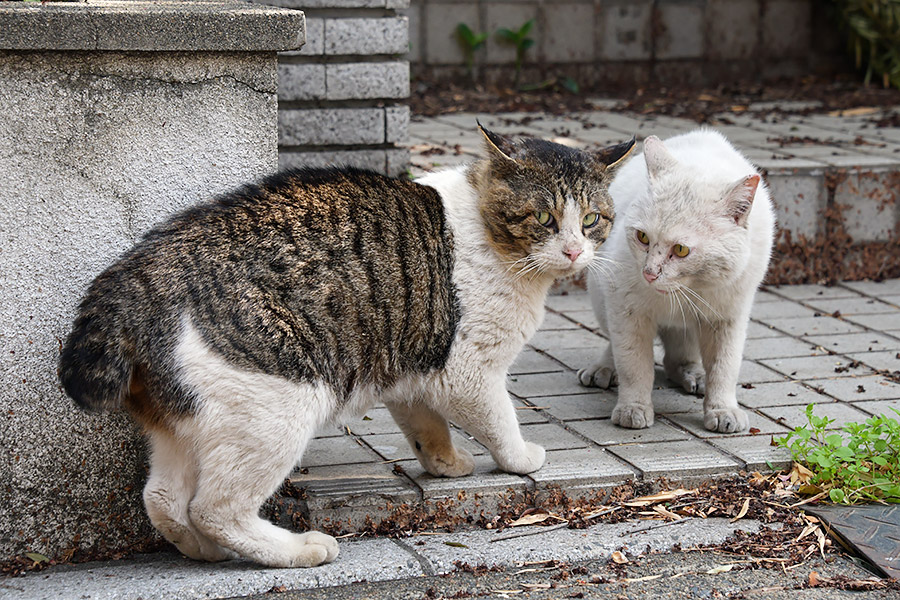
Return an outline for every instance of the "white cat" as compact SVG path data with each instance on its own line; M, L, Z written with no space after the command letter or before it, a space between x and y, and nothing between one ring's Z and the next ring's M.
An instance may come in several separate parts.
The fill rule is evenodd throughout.
M756 169L719 132L703 129L661 141L653 135L644 140L644 152L623 166L609 189L617 214L612 233L589 277L589 291L602 332L609 336L610 348L597 364L579 371L581 384L607 387L619 379L618 402L611 416L614 423L634 429L652 426L654 418L651 391L654 378L653 341L659 334L665 350L664 367L669 378L693 394L705 385L704 424L710 431L737 432L748 428L748 415L737 405L736 390L746 332L754 294L766 272L773 243L775 218L769 194Z

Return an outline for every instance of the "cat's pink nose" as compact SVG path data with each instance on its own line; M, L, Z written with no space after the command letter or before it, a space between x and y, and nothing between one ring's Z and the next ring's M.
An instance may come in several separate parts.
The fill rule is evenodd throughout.
M581 249L568 249L563 252L574 263L581 254L582 254L583 250Z
M658 274L651 273L645 270L643 271L642 272L644 277L648 283L652 283L654 281L658 278Z

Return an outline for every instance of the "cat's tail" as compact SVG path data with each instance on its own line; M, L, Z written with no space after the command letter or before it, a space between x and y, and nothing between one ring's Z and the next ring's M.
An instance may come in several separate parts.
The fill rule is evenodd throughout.
M112 410L120 406L130 384L133 367L119 321L119 312L112 281L102 275L93 284L80 306L72 330L63 346L59 362L58 375L64 389L81 409L94 412Z

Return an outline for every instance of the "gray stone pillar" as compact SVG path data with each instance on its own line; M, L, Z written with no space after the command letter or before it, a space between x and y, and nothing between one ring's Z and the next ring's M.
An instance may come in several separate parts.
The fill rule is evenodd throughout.
M91 279L163 216L277 169L277 51L298 49L306 38L303 12L228 1L187 2L90 0L77 3L2 3L0 11L0 217L0 560L32 550L55 558L99 556L151 547L158 540L144 513L140 494L146 477L143 443L126 414L95 416L80 413L57 385L56 366L61 340L67 335L76 305Z

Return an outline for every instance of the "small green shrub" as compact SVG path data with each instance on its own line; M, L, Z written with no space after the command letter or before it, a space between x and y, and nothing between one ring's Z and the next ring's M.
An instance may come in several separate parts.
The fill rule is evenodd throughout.
M489 36L489 33L474 33L470 27L464 23L458 23L456 30L457 39L463 50L467 75L470 81L474 81L474 64L475 52L479 49L484 46Z
M854 54L857 68L866 68L865 81L868 84L874 76L880 77L885 88L892 86L900 89L900 0L832 0L833 11L840 27L847 33L849 50Z
M900 424L896 419L882 415L869 418L863 423L848 423L843 426L843 434L825 430L835 419L813 415L814 405L809 404L805 412L809 426L799 426L786 436L775 440L777 444L790 450L794 461L806 466L814 475L808 483L813 491L826 492L834 503L852 504L865 501L900 502Z
M506 28L501 28L497 30L496 34L498 38L514 46L516 51L514 82L514 87L519 88L522 68L526 51L535 44L535 40L527 37L536 22L532 19L525 23L517 30L513 30Z

